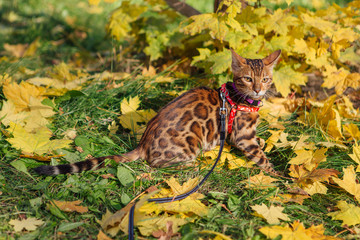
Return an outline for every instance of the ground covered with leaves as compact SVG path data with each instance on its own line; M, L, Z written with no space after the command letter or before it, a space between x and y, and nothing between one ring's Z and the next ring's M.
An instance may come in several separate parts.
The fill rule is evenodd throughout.
M360 187L357 174L360 170L359 90L360 84L360 28L360 1L345 3L314 1L309 5L300 5L301 1L259 1L247 1L250 6L242 6L238 1L223 1L225 11L206 13L186 18L167 6L164 1L69 1L0 1L0 203L0 239L127 239L128 212L134 199L139 199L135 212L136 238L144 239L360 239ZM235 49L241 56L260 59L276 49L282 49L282 60L275 70L273 95L266 100L260 111L261 119L258 129L258 135L266 153L282 176L274 176L262 171L245 159L242 153L230 145L226 145L218 167L198 192L181 201L163 204L147 203L148 198L174 196L188 191L206 174L217 155L217 149L201 154L193 165L182 169L174 168L151 169L144 161L116 164L108 160L106 168L72 175L38 176L30 169L45 164L73 163L87 158L125 153L135 148L147 123L161 107L185 91L203 85L215 88L231 79L230 67L231 59L228 47ZM208 11L209 7L194 0L194 6Z

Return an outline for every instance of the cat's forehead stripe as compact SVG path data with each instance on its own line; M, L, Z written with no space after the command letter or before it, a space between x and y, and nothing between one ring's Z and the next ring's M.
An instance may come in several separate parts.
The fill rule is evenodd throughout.
M253 72L254 70L255 75L260 75L263 69L264 65L262 60L260 59L246 59L247 66L248 64L252 70Z

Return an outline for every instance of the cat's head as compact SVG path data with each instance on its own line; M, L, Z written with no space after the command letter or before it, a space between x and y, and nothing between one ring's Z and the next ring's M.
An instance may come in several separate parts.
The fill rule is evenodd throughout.
M280 57L281 50L277 50L268 56L262 59L247 59L240 56L233 50L231 48L232 56L232 71L234 76L233 80L238 91L251 98L255 100L259 100L263 98L265 94L270 87L272 83L272 73L273 69Z

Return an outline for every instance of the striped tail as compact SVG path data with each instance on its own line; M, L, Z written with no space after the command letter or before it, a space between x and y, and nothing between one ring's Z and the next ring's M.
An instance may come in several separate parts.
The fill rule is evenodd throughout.
M105 159L111 159L117 162L127 162L134 161L140 158L139 154L137 149L133 150L133 151L126 153L122 155L117 155L109 156L94 158L83 161L70 164L66 164L54 166L50 166L46 165L38 167L33 169L37 174L44 175L54 175L70 173L79 173L85 171L98 169L104 167L104 163Z

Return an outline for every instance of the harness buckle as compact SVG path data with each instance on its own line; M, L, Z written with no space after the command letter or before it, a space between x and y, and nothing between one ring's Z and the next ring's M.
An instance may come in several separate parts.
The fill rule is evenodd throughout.
M227 116L226 100L225 95L222 91L220 91L220 95L222 99L223 103L221 108L220 106L220 110L219 112L220 116L222 115Z

